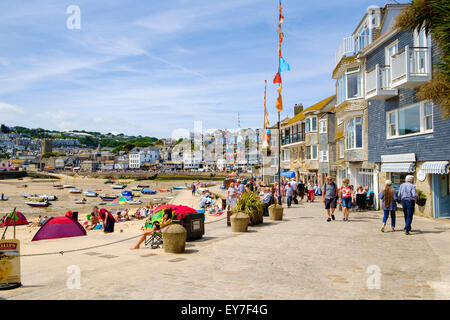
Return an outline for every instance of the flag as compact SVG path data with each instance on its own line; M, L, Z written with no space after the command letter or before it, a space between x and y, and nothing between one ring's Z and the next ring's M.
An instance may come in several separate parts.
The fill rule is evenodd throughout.
M279 95L276 102L276 107L280 113L283 110L282 97L280 93Z
M6 218L9 218L15 221L15 222L18 221L18 218L15 207L14 210L6 216L8 217Z
M264 129L266 129L269 125L270 124L268 120L268 113L266 109L265 109L264 124Z
M281 77L279 73L277 73L273 81L274 85L275 83L279 83L281 84L282 82Z
M277 87L277 91L280 95L282 90L282 86L281 82L278 88Z
M285 71L289 71L290 70L290 66L289 65L284 59L285 58L280 58L279 67L279 72Z

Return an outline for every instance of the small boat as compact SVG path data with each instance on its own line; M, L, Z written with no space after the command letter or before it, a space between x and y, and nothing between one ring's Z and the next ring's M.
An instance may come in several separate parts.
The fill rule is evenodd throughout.
M44 202L46 201L45 197L36 195L31 195L27 197L27 200L37 202Z
M62 189L65 187L63 185L59 184L55 185L53 185L54 188L58 189Z
M165 189L161 188L157 190L160 192L170 192L170 190L169 189Z
M157 191L146 188L145 188L141 190L141 194L148 195L153 195L157 193Z
M128 186L127 185L119 184L114 184L113 186L112 184L112 189L124 189Z
M8 201L9 198L5 196L1 197L0 196L0 201Z
M72 194L81 194L82 192L82 190L81 189L73 188L69 190L69 193Z
M135 191L140 191L144 188L138 186L136 187L134 187L130 190Z
M175 190L183 190L187 188L184 186L177 186L172 188Z
M143 189L144 188L148 188L151 186L147 185L138 185L137 188Z
M71 185L63 185L63 188L75 188L75 186Z
M122 196L129 197L133 197L133 193L130 191L126 190L122 192L121 195Z
M112 201L116 199L118 197L115 195L102 195L99 197L103 200L101 201Z
M83 200L76 200L75 203L78 204L85 204L87 202L86 199L81 199Z
M58 200L57 196L53 195L43 195L42 198L43 196L45 200L49 201L53 201Z
M138 200L131 200L127 201L127 204L133 205L137 205L142 204L142 201Z
M90 190L87 190L87 191L83 193L86 197L97 197L98 195L98 193Z
M38 201L26 201L28 202L24 202L29 206L34 207L47 207L51 205L50 203L46 201L42 202Z

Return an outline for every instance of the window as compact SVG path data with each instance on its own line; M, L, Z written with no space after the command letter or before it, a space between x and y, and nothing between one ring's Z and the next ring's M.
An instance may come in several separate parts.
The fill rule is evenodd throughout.
M327 120L320 120L319 123L319 133L327 133Z
M328 162L328 151L320 151L320 162Z
M346 130L345 134L346 144L346 149L349 149L362 148L362 118L360 117L356 117L346 122Z
M315 145L311 147L311 160L317 160L318 158L318 149L317 145Z
M431 102L421 102L394 110L387 113L387 138L393 138L410 135L433 132L433 110Z
M305 122L305 133L311 132L310 131L310 120L308 117Z
M312 117L311 120L311 131L317 131L317 117Z
M340 140L339 143L339 158L344 158L344 140Z
M346 73L347 93L347 99L349 99L361 97L361 87L362 79L360 70L359 66L355 68L351 68L347 69Z

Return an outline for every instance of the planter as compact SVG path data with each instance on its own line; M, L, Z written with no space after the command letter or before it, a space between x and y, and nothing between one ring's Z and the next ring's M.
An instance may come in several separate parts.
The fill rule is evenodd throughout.
M170 253L183 253L185 250L185 245L186 241L187 233L186 229L181 225L177 223L169 225L162 233L163 237L163 247L165 252Z
M283 216L283 208L282 206L277 204L272 204L274 205L269 206L269 214L270 220L274 220L274 221L278 220L282 220Z
M248 227L250 220L250 218L246 213L240 212L233 214L230 219L231 221L231 228L232 232L247 232Z
M204 213L197 213L193 214L188 214L184 220L183 218L182 224L184 228L185 228L187 232L186 241L191 241L201 239L205 232L204 222L205 218L205 217Z
M416 202L418 206L425 206L427 199L417 199L417 200Z
M249 225L251 226L263 223L263 215L259 216L258 217L257 213L253 213L255 214L250 215L250 220Z

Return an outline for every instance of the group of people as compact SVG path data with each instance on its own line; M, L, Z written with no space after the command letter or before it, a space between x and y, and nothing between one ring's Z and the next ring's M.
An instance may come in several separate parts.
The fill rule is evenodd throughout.
M416 188L413 183L415 177L408 175L398 191L394 190L391 180L386 180L384 189L380 192L379 197L384 214L383 217L381 231L384 232L388 218L391 217L391 230L395 232L397 203L401 203L404 214L405 223L404 232L409 236L414 213L415 203L417 199L417 193ZM343 179L343 184L339 189L332 177L328 175L327 180L323 187L322 201L324 202L327 215L327 221L335 220L334 213L338 202L343 208L343 221L348 221L349 213L355 198L355 193L349 183L349 179ZM357 190L360 194L364 193L367 198L374 192L361 187Z

